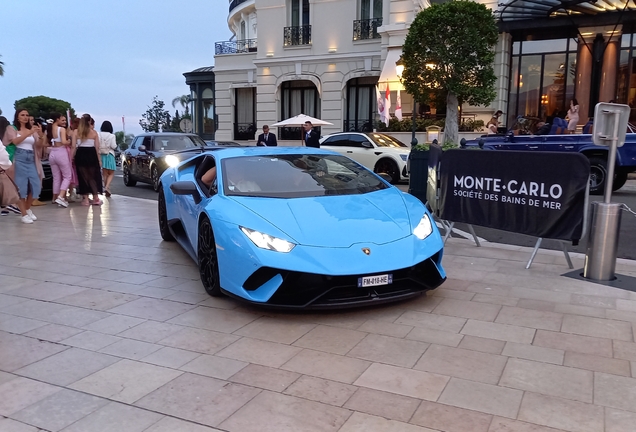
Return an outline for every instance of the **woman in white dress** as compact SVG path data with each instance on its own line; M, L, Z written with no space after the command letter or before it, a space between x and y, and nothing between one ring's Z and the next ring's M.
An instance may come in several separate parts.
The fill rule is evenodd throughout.
M570 107L568 111L567 116L569 120L567 129L569 133L574 133L578 124L579 120L579 107L578 102L575 98L570 101Z

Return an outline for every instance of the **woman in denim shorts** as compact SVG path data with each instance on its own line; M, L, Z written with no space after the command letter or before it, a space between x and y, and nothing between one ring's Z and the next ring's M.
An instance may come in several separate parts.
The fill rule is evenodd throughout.
M38 168L39 160L36 154L37 147L40 147L42 136L40 126L36 124L32 126L29 121L29 114L27 110L23 109L17 109L14 119L14 125L17 130L17 135L13 142L16 146L14 158L13 162L14 166L14 181L18 187L21 200L18 204L22 215L22 222L26 224L30 224L37 220L31 209L33 197L38 197L41 191L41 176Z

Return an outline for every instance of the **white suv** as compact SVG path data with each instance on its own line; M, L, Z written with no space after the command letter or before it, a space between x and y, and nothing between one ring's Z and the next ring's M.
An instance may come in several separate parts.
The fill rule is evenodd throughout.
M408 146L391 136L381 133L342 132L325 136L320 140L321 148L331 150L346 156L377 173L385 173L391 176L393 184L403 180L408 180L408 173L406 169L406 164L410 150Z

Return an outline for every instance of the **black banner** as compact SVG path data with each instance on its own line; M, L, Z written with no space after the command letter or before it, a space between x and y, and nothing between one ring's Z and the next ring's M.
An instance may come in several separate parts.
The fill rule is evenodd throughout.
M440 170L441 189L438 216L446 220L471 224L544 238L577 241L581 238L585 195L590 169L589 160L583 155L576 153L472 150L451 150L444 152Z

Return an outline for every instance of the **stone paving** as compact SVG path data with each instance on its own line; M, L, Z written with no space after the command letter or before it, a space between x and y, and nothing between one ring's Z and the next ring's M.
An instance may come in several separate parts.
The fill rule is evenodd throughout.
M450 278L440 289L414 300L387 306L346 311L277 313L247 306L225 298L209 298L202 289L195 264L174 244L162 242L158 234L155 203L117 196L100 208L72 207L66 210L50 206L35 208L39 221L28 227L12 215L0 220L0 432L58 431L71 432L193 432L216 431L249 432L360 432L365 431L410 432L633 432L636 428L636 293L559 276L568 270L560 253L541 250L531 270L523 268L530 250L490 243L478 249L469 241L450 239L443 262ZM618 272L636 277L636 262L619 260ZM576 256L575 266L582 267L582 257Z

